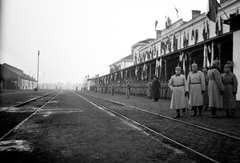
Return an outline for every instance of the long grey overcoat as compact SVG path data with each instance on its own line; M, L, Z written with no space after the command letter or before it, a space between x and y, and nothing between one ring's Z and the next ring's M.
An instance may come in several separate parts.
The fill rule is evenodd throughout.
M235 109L236 107L236 96L233 95L234 92L237 93L238 86L238 82L236 77L234 73L230 72L229 73L225 73L221 75L224 86L225 92L224 90L223 99L223 108L228 109Z
M209 79L208 89L209 103L209 107L223 108L223 96L221 95L221 91L224 91L224 87L221 78L221 76L217 68L213 67L212 68L208 70L208 75L207 75Z

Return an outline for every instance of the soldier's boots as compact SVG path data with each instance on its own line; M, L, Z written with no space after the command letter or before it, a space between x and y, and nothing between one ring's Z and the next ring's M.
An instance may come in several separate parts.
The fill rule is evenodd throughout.
M231 117L235 118L237 116L236 109L231 109Z
M192 110L195 112L191 115L193 116L197 116L197 107L196 106L192 106Z
M186 114L186 108L184 108L182 109L183 115L183 117L186 118L187 117Z
M225 117L230 117L230 114L229 109L225 109Z
M177 115L173 118L180 118L180 109L175 110L177 111Z
M225 117L234 117L232 118L236 117L236 109L225 109Z
M202 115L203 106L198 106L199 116L203 116Z
M218 117L217 113L216 115L217 108L216 107L212 107L211 110L212 115L209 117L214 118Z

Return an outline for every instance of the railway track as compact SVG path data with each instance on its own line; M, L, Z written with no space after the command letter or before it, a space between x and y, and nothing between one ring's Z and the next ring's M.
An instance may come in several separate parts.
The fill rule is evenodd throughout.
M1 130L0 135L0 141L4 140L6 137L12 133L17 129L25 122L31 117L41 110L44 106L51 102L54 98L58 96L61 92L52 92L50 93L36 98L32 98L23 102L20 103L6 108L0 112L0 118L1 116L0 125Z
M92 96L84 94L76 94L79 96L90 102L91 102L109 112L141 128L146 132L155 137L161 137L164 139L163 141L172 146L176 146L184 149L203 159L205 163L206 161L213 162L240 162L240 157L236 154L240 152L240 138L236 136L221 132L208 128L204 127L191 123L179 120L174 119L170 117L149 111L148 110L126 105L126 104L110 100Z
M111 103L121 106L123 106L135 109L146 113L161 117L162 118L164 118L181 123L198 128L204 130L214 133L231 138L235 139L240 141L240 137L230 134L226 132L223 132L206 127L185 121L177 119L161 114L154 112L152 112L148 110L133 106L128 105L120 102L107 99L106 99L99 97L87 94L84 95L91 96L100 100L101 100Z

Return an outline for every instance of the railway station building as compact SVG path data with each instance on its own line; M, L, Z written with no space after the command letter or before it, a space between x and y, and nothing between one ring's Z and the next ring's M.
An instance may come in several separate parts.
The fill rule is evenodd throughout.
M182 67L182 73L186 76L191 69L191 65L193 62L197 63L200 71L204 67L210 67L214 59L215 60L219 60L221 64L221 69L223 73L224 64L229 60L233 65L233 71L240 82L240 66L237 61L240 61L240 24L239 26L240 18L240 0L220 0L221 7L217 6L218 10L217 14L214 18L214 20L210 20L206 15L206 13L200 13L202 11L192 10L192 19L186 22L181 19L171 24L166 24L166 28L162 30L156 30L156 38L142 44L139 42L132 46L133 65L100 77L96 79L96 85L108 85L112 83L124 83L128 80L135 82L133 83L148 81L156 75L160 81L168 81L175 72L175 67L178 65ZM240 101L240 87L238 87L237 101Z
M26 74L21 70L15 67L5 63L4 64L0 64L0 73L1 71L0 78L0 83L1 89L7 89L11 90L20 89L33 89L37 87L37 81L33 78Z

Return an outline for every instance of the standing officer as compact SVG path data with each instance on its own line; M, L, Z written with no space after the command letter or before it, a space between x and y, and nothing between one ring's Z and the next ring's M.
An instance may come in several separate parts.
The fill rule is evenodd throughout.
M152 97L152 82L153 81L149 80L148 85L148 90L147 94L149 99L153 98Z
M208 94L208 84L209 80L207 76L208 69L205 67L202 69L203 76L204 74L205 82L205 92L203 94L203 100L204 110L205 112L208 108L209 103Z
M224 108L226 113L226 117L232 116L230 117L235 117L236 107L236 97L238 86L238 82L236 77L234 73L231 72L231 67L232 67L230 63L226 63L224 67L224 74L221 75L225 91L224 90L223 99L223 108ZM230 110L231 108L231 112L230 114Z
M112 84L111 87L111 94L114 95L114 84Z
M163 81L164 80L160 79L160 84L159 93L159 97L162 98L163 96Z
M130 95L130 93L131 85L129 81L127 81L126 88L126 93L128 99Z
M155 76L153 81L152 88L152 96L154 99L154 101L158 101L159 97L159 93L160 83L157 79L157 77Z
M192 110L195 112L191 115L196 116L197 114L197 108L199 112L200 117L202 115L203 105L203 94L205 91L205 81L203 73L200 71L198 71L198 67L196 63L193 63L192 66L192 70L193 71L189 72L187 79L187 92L189 92L189 103L192 108Z
M97 93L97 85L95 85L94 89L95 87L95 93Z
M209 108L211 108L211 114L212 112L211 118L213 118L218 117L216 113L217 108L223 108L223 98L222 96L224 92L224 88L221 77L220 72L220 63L218 60L214 60L212 64L212 65L208 71L208 75L207 75L209 79L208 89L209 103Z
M168 85L167 84L168 89L167 90L167 99L171 99L172 95L172 91ZM169 83L170 80L169 79L167 83Z
M164 80L164 84L163 97L165 99L167 99L167 96L168 84L166 77Z
M168 84L169 88L173 91L171 100L170 109L176 109L177 115L173 118L180 118L180 109L182 109L183 115L183 117L186 117L186 108L188 108L188 97L187 99L188 92L186 91L187 85L186 79L184 75L181 74L181 67L177 66L175 69L175 72L176 74L172 76Z

